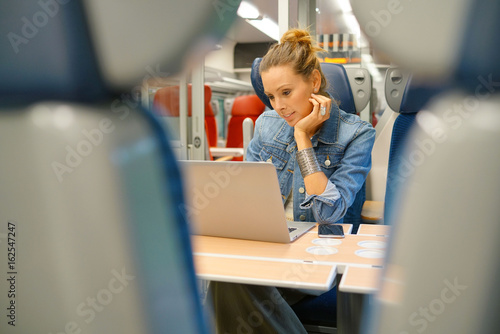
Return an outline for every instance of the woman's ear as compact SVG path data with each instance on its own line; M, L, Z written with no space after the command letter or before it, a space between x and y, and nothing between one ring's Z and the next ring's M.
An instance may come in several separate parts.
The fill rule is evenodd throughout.
M314 93L317 93L319 90L321 86L321 75L319 71L320 70L314 69L312 73L311 72L311 76L313 88Z

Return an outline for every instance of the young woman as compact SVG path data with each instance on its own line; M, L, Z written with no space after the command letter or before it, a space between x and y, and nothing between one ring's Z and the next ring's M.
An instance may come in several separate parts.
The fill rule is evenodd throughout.
M340 110L337 104L326 91L327 82L322 72L316 53L323 50L314 45L310 34L305 30L293 29L284 34L280 43L272 46L259 65L265 93L268 97L274 110L265 112L256 121L254 137L248 146L247 161L266 161L274 164L276 168L287 218L297 221L315 221L321 224L341 223L344 216L364 182L371 166L371 151L376 133L371 125L363 121L359 117ZM306 333L290 305L305 295L297 291L237 284L217 283L211 286L217 325L219 333L235 333L239 331L258 333Z
M248 148L247 159L257 161L271 161L276 167L281 187L281 192L288 211L295 221L316 221L320 223L339 223L354 200L355 196L364 183L371 165L371 154L375 133L371 125L360 120L358 116L342 112L326 91L327 83L315 53L323 50L314 46L310 35L306 31L294 29L284 34L280 43L273 46L262 60L260 70L265 92L275 110L263 113L256 123L255 135Z

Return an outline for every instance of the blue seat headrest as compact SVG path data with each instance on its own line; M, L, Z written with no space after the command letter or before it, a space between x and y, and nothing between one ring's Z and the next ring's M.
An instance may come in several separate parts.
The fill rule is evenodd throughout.
M80 101L94 101L103 97L106 93L93 50L81 1L72 1L60 6L56 14L50 15L50 10L55 11L55 8L43 10L38 1L23 1L21 6L18 2L0 2L0 33L3 37L0 41L0 101L4 104L26 103L50 99Z
M458 84L463 88L475 94L479 91L489 93L499 93L500 61L497 59L500 52L500 19L500 2L493 0L476 0L471 2L466 23L467 29L464 29L464 36L462 37L461 50L457 51L460 55L458 65L455 71L455 78Z
M257 95L261 100L268 108L273 109L271 105L270 101L266 94L264 93L264 89L261 76L260 77L259 69L262 58L257 58L253 61L251 71L251 82L254 89Z
M397 67L391 67L386 71L385 86L385 95L388 106L395 112L403 114L409 114L416 113L422 109L429 101L430 99L451 87L447 84L441 84L431 85L427 82L423 83L415 79L411 73L406 70L403 70Z
M423 109L430 99L446 90L448 86L436 86L422 85L415 82L414 78L411 75L407 83L403 94L400 108L399 113L406 114L415 113Z
M342 65L329 63L321 63L322 70L328 82L327 91L337 102L342 110L349 113L356 113L356 111L353 96L346 71ZM262 58L256 58L253 62L251 70L251 81L256 93L265 105L271 109L273 109L268 98L264 93L264 89L261 76L260 77L259 69Z
M321 63L321 67L327 81L328 81L327 92L335 99L339 106L339 108L348 113L356 113L356 109L352 92L348 77L345 69L342 65L338 64L330 63Z

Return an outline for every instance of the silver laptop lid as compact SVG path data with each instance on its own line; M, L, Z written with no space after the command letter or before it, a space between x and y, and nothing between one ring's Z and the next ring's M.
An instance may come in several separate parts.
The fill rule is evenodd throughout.
M275 167L271 164L263 162L240 162L180 161L180 165L185 181L186 208L184 208L193 233L203 235L288 243L290 239Z

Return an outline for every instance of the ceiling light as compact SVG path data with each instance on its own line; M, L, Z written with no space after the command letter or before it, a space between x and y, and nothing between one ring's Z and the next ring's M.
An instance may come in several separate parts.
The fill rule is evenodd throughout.
M274 39L278 41L279 39L279 28L278 24L268 17L263 17L262 19L258 20L253 20L247 19L246 21L253 26L265 34Z
M360 34L360 27L358 22L355 16L351 13L345 13L343 16L344 21L347 27L348 27L348 31L359 36Z
M347 13L352 12L352 8L349 0L337 0L337 2L342 11L342 12Z
M237 11L238 16L239 16L245 19L258 19L260 15L260 13L258 9L252 4L246 1L242 1Z

